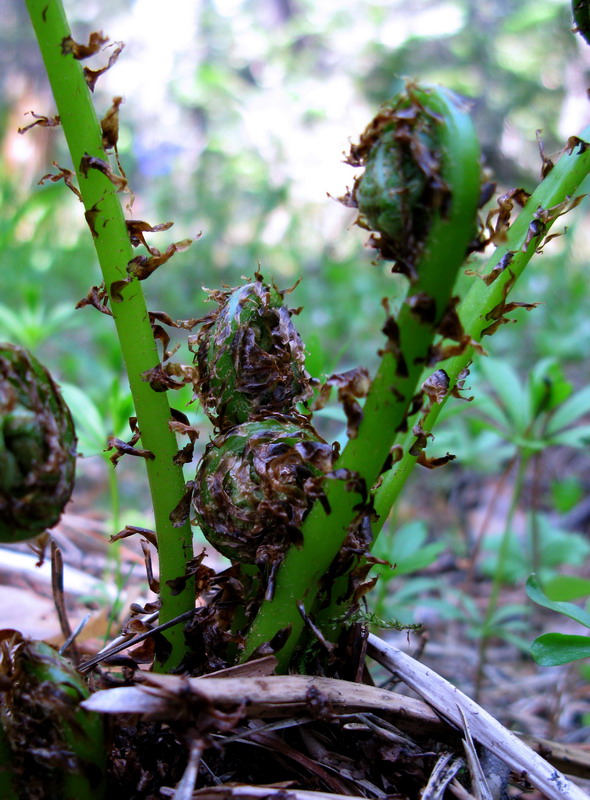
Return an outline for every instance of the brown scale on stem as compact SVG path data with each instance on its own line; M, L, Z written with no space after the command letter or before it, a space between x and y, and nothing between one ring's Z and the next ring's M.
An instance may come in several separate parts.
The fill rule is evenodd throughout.
M115 448L115 453L110 457L110 461L116 466L123 455L128 455L143 458L147 460L154 460L155 456L153 452L145 449L136 448L135 445L141 438L141 433L137 425L137 417L130 417L129 423L132 433L131 439L127 442L112 436L107 436L107 447L104 452Z
M408 367L402 349L400 339L400 332L398 324L390 310L389 300L383 297L382 304L386 312L386 320L383 326L382 331L385 335L387 339L386 346L382 349L378 350L378 355L383 356L385 352L390 352L396 362L396 375L401 378L408 377Z
M324 408L329 399L332 388L336 386L338 400L343 406L347 419L347 434L349 438L356 438L363 415L362 409L357 400L367 396L370 386L370 378L368 370L363 367L358 367L342 373L334 374L327 378L314 402L312 409L314 411Z
M17 132L22 135L35 127L56 127L60 125L61 121L59 115L56 115L50 118L43 115L39 115L32 111L28 112L35 120L27 126L17 129Z
M78 309L88 306L92 306L102 313L109 316L113 316L111 311L108 307L109 297L103 283L99 286L92 286L85 297L76 303L75 308Z
M502 300L484 316L486 320L494 321L482 331L481 336L489 336L494 334L501 325L516 322L516 320L504 316L518 308L523 308L528 311L537 307L541 303L511 302L506 302L507 296L516 280L516 276L509 270L510 276L502 288Z
M45 175L38 181L38 185L43 185L45 181L57 182L62 179L66 185L78 198L82 203L82 197L78 188L74 185L75 173L67 168L61 167L55 160L51 164L59 170L57 174L51 173Z

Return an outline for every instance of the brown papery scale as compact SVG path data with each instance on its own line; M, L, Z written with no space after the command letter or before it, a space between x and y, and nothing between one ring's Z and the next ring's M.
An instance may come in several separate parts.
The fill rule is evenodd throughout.
M304 348L300 337L291 320L291 312L283 303L284 293L272 285L265 284L257 273L255 281L233 289L210 292L211 297L218 302L218 308L206 317L198 334L191 346L196 353L198 380L195 389L206 412L221 431L267 413L290 414L298 403L307 400L311 395L310 377L304 368Z
M301 525L315 498L321 495L321 487L325 474L331 470L334 457L333 448L322 439L304 417L275 414L236 426L215 438L208 446L198 468L193 495L193 504L196 520L207 540L222 554L235 561L258 564L272 571L280 562L288 546L301 541Z

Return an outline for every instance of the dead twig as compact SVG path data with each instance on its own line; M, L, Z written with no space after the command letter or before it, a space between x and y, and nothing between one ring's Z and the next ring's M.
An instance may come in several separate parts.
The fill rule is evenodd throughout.
M459 728L463 728L463 715L468 722L472 737L505 763L518 776L524 778L551 800L589 800L588 795L507 729L480 706L439 675L396 648L386 643L373 634L368 635L368 654L399 677L405 683L424 698L432 708Z

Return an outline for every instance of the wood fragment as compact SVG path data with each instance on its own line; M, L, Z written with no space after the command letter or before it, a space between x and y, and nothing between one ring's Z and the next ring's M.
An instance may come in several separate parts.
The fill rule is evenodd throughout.
M459 770L463 768L465 764L464 759L455 757L453 753L449 752L443 752L437 760L428 781L421 794L421 800L443 800L448 785L452 782Z
M145 684L129 687L121 687L97 692L84 702L85 707L104 713L128 713L165 714L170 695L193 691L216 705L232 705L244 703L246 716L279 717L307 707L309 690L313 687L323 694L336 713L380 711L404 721L404 729L411 729L431 735L437 731L448 736L448 727L434 711L421 701L372 686L334 679L310 676L285 676L222 678L183 678L172 675L154 674L145 675Z
M508 730L480 706L439 675L396 648L386 643L373 634L368 635L368 654L381 664L389 669L426 700L431 707L459 728L463 728L462 711L469 723L473 739L488 749L505 763L518 775L523 777L550 800L589 800L588 795Z
M358 796L316 791L293 789L285 787L254 786L242 784L225 784L220 786L208 787L198 790L193 793L194 800L264 800L275 797L280 800L367 800L362 796ZM173 797L173 790L162 787L160 791L163 796Z
M498 792L494 796L489 786L472 737L467 718L463 710L460 709L465 735L463 742L472 783L474 794L476 800L496 800L502 795ZM506 787L502 787L504 795Z

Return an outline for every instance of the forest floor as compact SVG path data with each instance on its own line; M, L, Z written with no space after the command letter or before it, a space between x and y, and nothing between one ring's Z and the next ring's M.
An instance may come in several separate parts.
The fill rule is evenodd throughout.
M421 795L443 753L450 751L456 760L462 748L458 742L446 741L440 730L404 730L403 719L392 729L378 725L376 738L366 736L371 720L352 712L346 725L324 700L323 711L302 711L298 725L292 711L284 730L266 729L264 719L247 721L249 736L236 736L245 729L229 725L237 742L229 756L208 734L197 786L202 794L221 795L223 784L247 783L250 789L230 796L257 797L253 784L265 784L264 796L307 789L329 793L404 800L433 797L485 797L448 778L447 794L436 795L432 786ZM443 620L426 604L417 613L423 624L422 632L384 632L383 637L475 700L509 730L548 740L566 748L554 763L561 769L568 758L575 781L590 797L590 685L576 664L541 669L517 645L501 639L491 639L481 666L480 642L463 620ZM65 607L72 629L87 619L76 641L82 658L92 656L121 633L131 602L143 606L156 598L147 587L143 554L137 536L119 542L119 563L115 564L104 521L89 509L97 502L90 485L83 484L52 535L62 553ZM23 635L61 645L64 638L54 600L49 552L43 565L37 567L38 557L26 544L3 547L0 553L0 629L18 629ZM491 588L491 580L479 576L469 581L469 563L444 552L425 572L447 587L464 586L468 580L470 596L484 613ZM143 798L173 796L172 788L186 767L186 758L177 755L162 775L159 793L143 775L146 791L135 793L128 787L139 781L137 763L120 796ZM401 682L392 683L392 675L369 659L370 680L409 697L417 696ZM506 796L535 799L545 797L513 776ZM551 627L543 613L532 610L530 639ZM523 603L522 590L503 589L502 603ZM192 787L174 795L179 798L192 797ZM118 593L115 581L117 574L124 586ZM483 512L471 503L470 514ZM186 744L186 732L175 735ZM115 604L119 616L109 618ZM212 558L209 566L221 568Z

